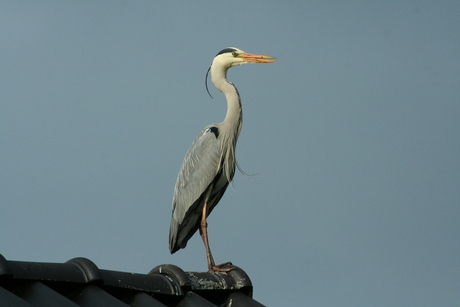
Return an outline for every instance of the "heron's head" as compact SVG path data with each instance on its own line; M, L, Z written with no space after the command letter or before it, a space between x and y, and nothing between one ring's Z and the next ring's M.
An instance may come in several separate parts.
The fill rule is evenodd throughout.
M212 71L213 81L216 86L216 81L226 81L226 74L228 69L234 66L245 64L254 63L270 63L275 62L276 57L252 54L247 53L237 48L233 47L229 47L220 51L215 57L213 61L206 74L205 81L206 89L208 93L212 98L211 94L209 92L207 84L207 80L209 72Z
M247 53L237 48L233 47L228 47L219 52L215 57L212 65L219 64L227 68L239 65L251 63L268 63L275 62L276 57L252 54Z

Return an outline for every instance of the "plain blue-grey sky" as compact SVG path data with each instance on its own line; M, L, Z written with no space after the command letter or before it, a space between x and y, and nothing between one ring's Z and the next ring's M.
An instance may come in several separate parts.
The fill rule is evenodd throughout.
M460 300L460 5L459 1L198 1L184 2L130 1L4 1L0 3L0 170L0 253L10 260L61 262L80 256L89 258L103 269L146 273L159 264L172 263L188 271L206 271L206 259L200 236L193 237L186 248L171 256L167 248L173 188L184 153L204 126L224 119L226 105L223 95L211 86L212 100L205 91L204 76L217 51L232 45L248 52L279 57L277 63L238 66L229 70L228 77L238 88L243 102L244 122L237 148L237 160L248 176L237 172L233 184L209 218L210 244L217 262L231 261L245 270L254 282L254 299L273 306L361 306L455 306Z

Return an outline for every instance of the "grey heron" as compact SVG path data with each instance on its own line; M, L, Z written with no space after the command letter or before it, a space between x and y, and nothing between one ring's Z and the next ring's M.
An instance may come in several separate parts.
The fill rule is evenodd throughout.
M275 62L275 57L251 54L236 48L230 47L219 52L214 59L209 69L214 86L225 95L227 102L227 112L224 120L220 123L211 124L204 128L194 141L185 156L176 181L172 205L172 215L170 227L169 246L171 254L186 246L188 241L198 229L205 246L209 271L228 271L233 268L223 268L227 263L216 265L213 259L209 245L206 219L220 200L233 178L235 170L235 148L242 125L242 110L241 101L238 91L233 83L226 79L227 70L234 66L251 63L268 63Z

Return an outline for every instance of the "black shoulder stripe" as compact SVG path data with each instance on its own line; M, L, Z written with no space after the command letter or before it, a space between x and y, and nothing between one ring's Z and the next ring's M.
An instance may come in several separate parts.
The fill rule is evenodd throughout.
M219 135L219 131L217 127L213 126L213 127L208 128L208 131L212 132L215 136L217 139Z

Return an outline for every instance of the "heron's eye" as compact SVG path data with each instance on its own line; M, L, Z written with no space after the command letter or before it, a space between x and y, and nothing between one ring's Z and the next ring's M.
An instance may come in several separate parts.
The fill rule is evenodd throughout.
M234 51L233 53L232 51L232 55L235 57L239 56L238 55L238 53Z

